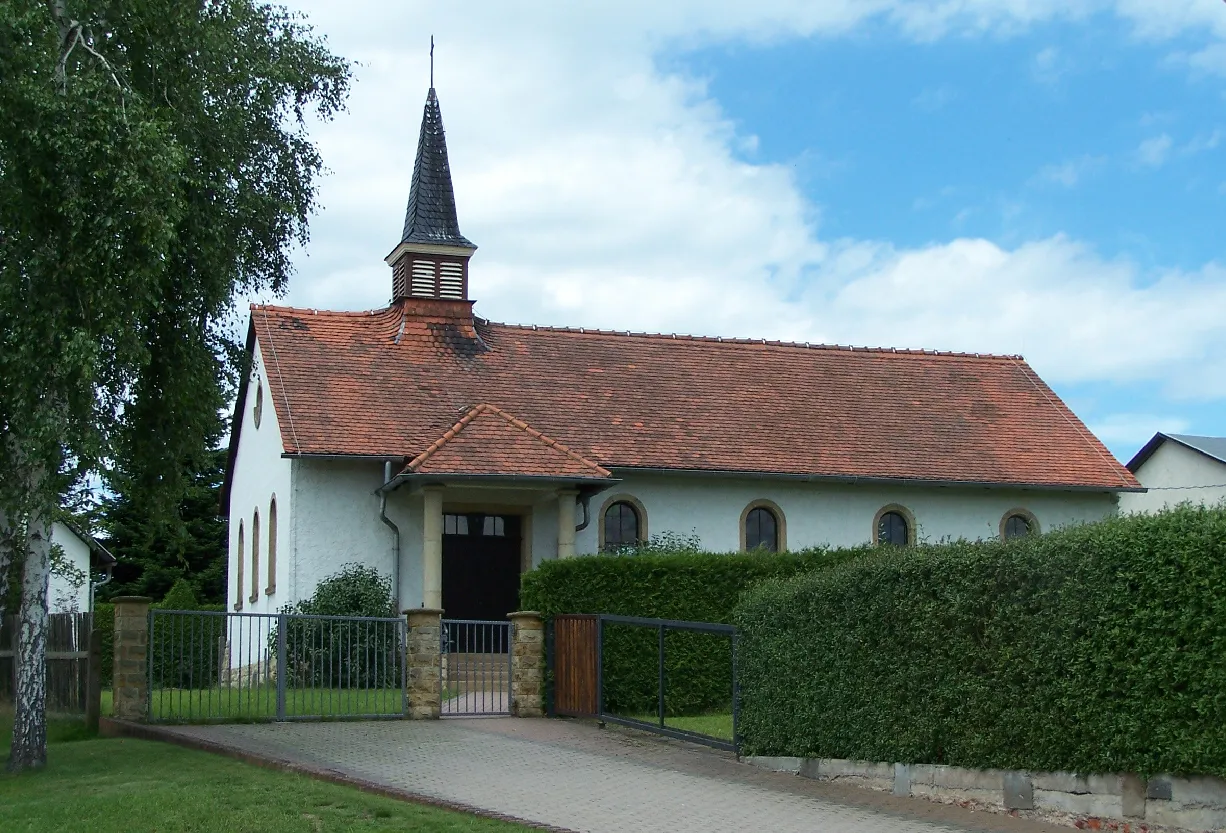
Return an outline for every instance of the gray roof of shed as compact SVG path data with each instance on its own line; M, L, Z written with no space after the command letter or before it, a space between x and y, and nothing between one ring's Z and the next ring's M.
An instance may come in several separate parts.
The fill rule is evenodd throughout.
M1169 439L1214 459L1226 465L1226 437L1212 437L1178 434L1169 434L1158 432L1142 448L1127 465L1128 469L1135 473L1149 458L1163 442Z
M435 89L430 87L426 101L401 242L458 246L476 249L475 245L460 233L440 107Z

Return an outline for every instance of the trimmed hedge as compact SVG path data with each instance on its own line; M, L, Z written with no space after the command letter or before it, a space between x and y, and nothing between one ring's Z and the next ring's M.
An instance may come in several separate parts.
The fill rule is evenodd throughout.
M1172 773L1226 776L1226 510L1185 507L1154 516L1130 516L1010 542L959 543L894 552L801 577L763 584L747 592L735 615L741 638L742 748L746 754L821 757L1046 771Z
M728 624L741 593L761 581L824 568L856 556L865 551L813 549L795 553L771 554L723 554L686 551L669 554L609 555L547 561L522 577L521 608L539 611L547 618L566 613L601 613ZM731 675L730 648L728 637L671 631L666 637L666 711L673 716L730 708ZM657 707L657 633L653 630L614 625L606 627L604 674L607 709L618 714L654 713Z

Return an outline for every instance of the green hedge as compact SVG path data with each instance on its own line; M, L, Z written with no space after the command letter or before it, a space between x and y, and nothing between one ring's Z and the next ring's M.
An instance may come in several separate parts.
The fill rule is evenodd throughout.
M96 601L94 605L94 627L101 630L101 684L103 689L111 689L113 682L114 627L114 603ZM226 609L224 604L199 604L186 581L180 579L172 588L162 602L152 605L158 608L209 611L222 611ZM202 652L197 661L201 669L199 674L205 674L204 668L217 668L218 659L214 650L211 656ZM221 624L197 624L197 630L206 629L220 633ZM219 623L225 621L219 617L215 617ZM196 622L206 617L197 617ZM210 677L196 677L203 680ZM214 670L210 675L217 676ZM166 635L163 640L170 639Z
M566 613L602 613L706 622L729 623L740 594L758 582L823 568L855 556L864 550L812 550L795 553L773 554L723 554L686 551L670 554L588 556L547 562L522 576L521 607L543 613L547 618ZM666 636L666 711L671 715L683 715L730 708L731 681L730 643L727 637L675 632ZM657 707L657 635L655 631L611 624L606 631L604 673L607 709L618 714L654 713Z
M824 757L1050 771L1210 774L1226 777L1226 509L1183 508L1155 516L1129 516L1013 542L960 543L906 550L842 565L821 573L761 585L747 593L735 615L741 638L742 738L746 754Z

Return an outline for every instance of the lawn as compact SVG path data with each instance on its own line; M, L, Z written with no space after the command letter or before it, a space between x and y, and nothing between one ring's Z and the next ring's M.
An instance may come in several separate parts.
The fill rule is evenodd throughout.
M205 689L156 689L150 692L150 714L153 719L174 722L197 722L211 720L267 720L276 718L276 689L274 684L240 688L220 687ZM398 686L391 689L291 688L286 691L286 716L307 716L399 715L405 712L403 689ZM109 714L109 704L104 695L103 714Z
M185 831L229 833L319 833L323 831L447 833L511 833L529 828L376 796L302 776L258 768L223 757L160 743L127 739L89 739L80 720L57 720L49 724L48 768L14 777L0 772L0 827L7 833L88 829L92 833L135 833L139 831ZM0 748L7 759L12 715L0 713Z
M696 733L723 740L733 741L732 713L714 713L705 715L691 716L669 716L665 718L665 727ZM658 715L633 715L629 718L658 725Z

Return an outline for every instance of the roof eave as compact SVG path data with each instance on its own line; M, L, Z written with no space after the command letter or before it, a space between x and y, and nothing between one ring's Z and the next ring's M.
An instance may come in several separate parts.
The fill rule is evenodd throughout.
M802 482L822 482L850 484L967 488L1014 489L1083 492L1107 492L1114 493L1147 491L1144 487L1138 486L1095 484L1071 484L1013 481L983 481L880 477L853 475L771 472L748 470L726 470L623 466L610 464L606 465L615 476L621 473L644 473L689 476L740 477L755 479L781 479Z
M599 491L621 482L620 478L511 474L458 474L401 472L375 491L382 493L394 491L405 484L422 485L446 485L452 483L470 483L523 484L527 483L544 486L568 486L591 487Z

